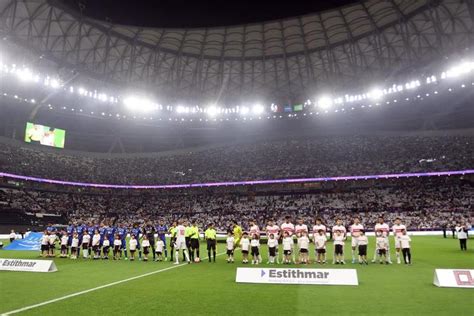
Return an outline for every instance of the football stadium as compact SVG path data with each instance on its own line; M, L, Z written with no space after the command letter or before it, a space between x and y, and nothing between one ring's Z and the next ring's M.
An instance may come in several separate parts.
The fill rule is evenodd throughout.
M278 2L252 1L0 0L0 315L168 315L286 315L474 315L474 50L474 0L350 0Z

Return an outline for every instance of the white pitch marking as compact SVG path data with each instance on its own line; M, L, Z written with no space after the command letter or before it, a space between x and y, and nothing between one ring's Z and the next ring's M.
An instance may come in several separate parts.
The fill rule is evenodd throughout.
M178 265L173 266L159 270L150 272L140 275L132 277L122 280L110 283L93 288L74 293L70 294L57 298L21 308L0 314L3 316L6 316L18 313L53 303L73 297L81 295L98 290L116 285L145 277L180 267L187 265L187 263L183 263ZM215 256L223 255L225 253L220 253ZM202 260L209 259L207 257Z

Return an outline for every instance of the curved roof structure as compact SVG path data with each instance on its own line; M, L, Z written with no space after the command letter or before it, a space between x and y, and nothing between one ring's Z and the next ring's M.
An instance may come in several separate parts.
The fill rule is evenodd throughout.
M87 18L53 0L6 0L0 3L0 32L11 40L34 50L59 64L102 80L146 87L171 98L216 100L254 96L282 102L292 102L313 95L317 90L335 86L341 88L351 86L355 80L362 82L377 80L417 64L424 63L471 46L473 37L473 1L453 0L366 0L337 9L291 18L255 24L197 29L160 29L118 25Z

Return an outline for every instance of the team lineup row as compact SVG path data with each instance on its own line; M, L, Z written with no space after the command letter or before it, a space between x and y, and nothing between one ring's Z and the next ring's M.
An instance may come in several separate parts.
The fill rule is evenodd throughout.
M103 223L99 225L71 224L64 230L59 232L54 226L48 224L41 242L42 256L55 256L55 243L60 242L60 257L77 258L82 249L83 258L108 259L111 249L114 261L123 257L134 261L137 251L139 260L147 261L150 253L154 261L168 260L168 249L166 243L166 235L170 236L170 260L175 253L175 263L179 263L179 251L183 250L183 261L196 262L200 260L199 242L202 232L196 223L189 224L185 219L173 223L169 229L162 219L156 226L150 222L140 227L137 223L129 229L120 223L117 228ZM322 223L321 219L316 219L311 233L302 219L298 219L296 225L291 222L291 218L287 216L281 225L277 225L274 221L270 220L264 230L267 236L268 254L268 263L280 263L278 252L281 243L283 251L282 263L309 263L309 246L312 241L315 245L316 263L326 263L326 245L328 238L334 242L333 264L344 264L344 246L348 233L351 235L352 262L367 263L367 250L368 240L359 218L355 217L352 224L347 230L340 219L336 219L336 225L329 229ZM410 244L411 240L400 218L396 219L391 229L381 216L375 225L376 241L373 263L378 256L380 263L391 263L388 236L393 232L395 243L397 262L401 263L400 255L402 251L405 263L411 263ZM260 251L260 227L251 219L248 232L244 232L238 224L234 223L229 229L226 241L227 262L234 262L234 252L236 248L241 248L244 263L248 263L251 254L253 264L258 264L262 262ZM212 222L203 233L207 244L209 262L215 262L217 237L217 232ZM127 248L127 236L130 237ZM298 260L294 257L299 254Z

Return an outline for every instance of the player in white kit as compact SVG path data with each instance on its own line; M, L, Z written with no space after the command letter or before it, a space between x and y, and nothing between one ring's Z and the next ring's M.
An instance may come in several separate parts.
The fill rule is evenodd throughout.
M406 231L406 226L402 224L401 223L401 219L397 217L395 220L395 224L392 227L392 231L394 235L395 243L396 254L397 260L397 264L401 263L400 255L401 249L401 243L400 239L403 235L403 231Z
M276 239L277 244L275 248L275 253L274 257L276 258L276 263L279 264L278 245L278 241L280 237L280 228L278 225L277 226L273 220L269 220L267 225L265 229L267 237L268 237L273 234L275 241ZM271 257L269 253L269 258ZM268 263L270 263L270 258Z
M250 236L256 236L258 240L260 237L260 229L258 225L256 224L255 220L250 220L249 224L249 228ZM258 260L260 264L262 262L262 258L260 252L258 254Z
M352 264L356 263L356 250L358 246L358 239L360 235L361 237L361 231L365 230L363 226L360 222L360 221L359 217L355 217L354 220L353 224L351 225L349 229L351 234L352 257Z
M295 233L298 239L304 233L306 233L307 236L309 232L308 230L308 226L305 224L304 223L302 218L298 218L297 221L297 223L295 227Z
M291 223L291 219L290 216L285 216L285 220L284 223L281 224L281 234L284 236L285 233L289 233L287 237L293 238L293 237L295 233L295 228L294 224ZM291 252L289 253L293 255L293 261L295 261L295 256L294 252Z
M379 217L374 229L375 232L380 231L381 231L383 237L387 238L387 242L388 246L386 255L387 261L390 265L392 263L390 253L390 246L388 240L389 235L390 233L390 229L388 224L384 222L384 221L383 217ZM374 252L374 254L372 262L374 263L376 262L377 252L378 251L377 247L375 247Z
M347 231L341 219L337 217L336 222L336 226L335 224L332 228L332 235L334 236L336 232L337 231L338 231L345 237L346 237ZM336 261L335 260L336 256L334 252L333 259L333 263L334 265ZM344 258L344 253L343 256Z
M183 250L187 262L190 263L189 255L188 250L186 244L186 238L185 240L186 234L186 228L183 224L183 223L182 219L178 221L178 225L176 228L176 234L175 247L176 262L173 264L179 264L179 250Z

